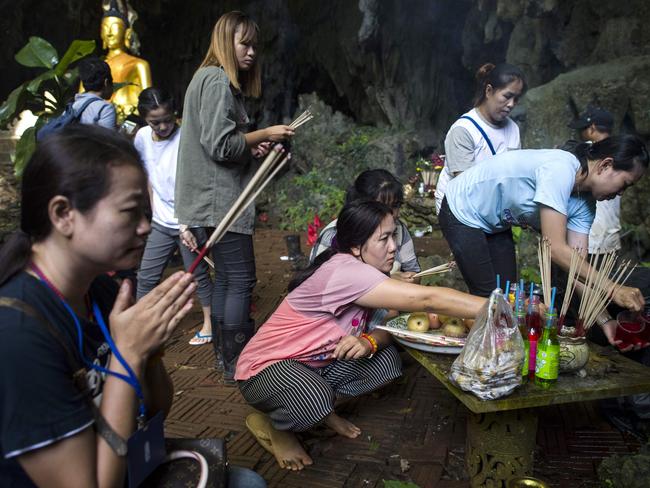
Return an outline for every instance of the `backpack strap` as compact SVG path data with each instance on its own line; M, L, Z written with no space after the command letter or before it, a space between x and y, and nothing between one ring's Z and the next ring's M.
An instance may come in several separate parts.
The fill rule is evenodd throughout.
M77 357L72 351L62 332L43 317L39 311L30 305L18 299L7 297L0 297L0 307L11 308L35 319L44 326L64 350L66 357L66 361L74 373L72 378L76 388L83 394L93 413L96 431L102 437L118 456L125 456L127 453L127 444L125 440L115 432L105 419L94 402L88 389L86 378L87 369L80 363Z
M92 97L91 98L87 100L82 104L78 110L74 111L74 116L77 120L91 103L98 101L100 101L103 99Z
M481 134L484 139L487 143L492 155L496 155L496 152L489 138L483 128L471 117L467 115L464 115L459 118L469 120L478 130Z

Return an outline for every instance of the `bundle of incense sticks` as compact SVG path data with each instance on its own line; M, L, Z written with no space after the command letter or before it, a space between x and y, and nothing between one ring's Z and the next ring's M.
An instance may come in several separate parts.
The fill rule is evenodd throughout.
M567 312L577 284L579 281L578 277L583 265L585 261L584 255L585 253L583 249L573 248L572 251L566 288L559 316L559 321L562 323Z
M268 184L278 173L290 159L290 154L285 151L281 144L276 144L269 153L260 167L216 228L188 270L189 273L193 273L201 259L203 259L214 244L219 241L232 225Z
M538 256L540 271L544 301L544 303L548 305L551 299L551 244L549 239L545 236L538 241Z
M626 282L634 268L630 260L618 263L618 271L612 272L618 260L617 252L608 252L600 261L598 269L596 269L597 255L592 255L589 261L590 267L585 278L582 295L578 311L578 320L585 332L595 323L596 319L606 308L611 302L614 295Z
M313 119L313 115L309 109L307 109L292 122L288 126L294 129L295 129L308 122Z
M418 273L412 277L415 278L432 275L444 273L451 271L455 267L456 263L453 261L447 263L425 270Z

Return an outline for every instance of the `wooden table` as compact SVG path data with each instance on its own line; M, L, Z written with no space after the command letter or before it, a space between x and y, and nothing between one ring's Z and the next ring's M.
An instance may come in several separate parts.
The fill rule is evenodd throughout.
M405 347L409 354L417 360L469 409L472 414L468 416L466 456L465 460L472 487L505 487L509 479L532 474L533 456L537 434L537 418L536 407L608 398L650 392L650 369L623 356L612 349L590 344L590 358L585 368L586 376L570 375L560 375L557 385L547 390L538 387L531 381L523 385L508 396L493 400L485 401L458 388L448 379L450 368L457 356L429 353Z

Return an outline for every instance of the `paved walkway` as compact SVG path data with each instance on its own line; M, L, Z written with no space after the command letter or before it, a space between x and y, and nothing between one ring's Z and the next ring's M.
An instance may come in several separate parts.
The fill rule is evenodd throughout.
M384 487L383 480L411 481L420 487L456 488L469 486L463 466L466 409L436 380L404 353L404 377L379 392L347 403L338 412L362 428L362 435L354 440L334 436L326 431L304 435L303 441L314 460L314 465L298 473L281 470L272 456L262 448L245 428L244 419L251 412L236 388L225 386L212 366L213 355L211 346L191 346L187 344L202 316L198 308L181 326L170 342L164 359L174 381L176 393L174 405L166 424L166 435L172 437L221 437L226 438L230 463L250 467L262 475L272 487L330 488L341 487ZM598 487L595 470L602 459L615 453L635 452L639 446L635 440L614 430L599 416L593 402L545 408L540 410L536 475L559 487ZM290 264L279 259L286 251L282 232L262 230L256 235L255 242L259 283L255 290L255 318L258 324L273 311L284 295L291 273ZM422 240L416 242L416 246L429 248L437 244Z

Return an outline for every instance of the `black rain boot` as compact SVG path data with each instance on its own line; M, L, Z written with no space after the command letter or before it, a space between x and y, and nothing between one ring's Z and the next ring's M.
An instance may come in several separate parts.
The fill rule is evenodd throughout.
M216 315L211 315L212 336L212 340L213 348L215 356L215 367L218 372L224 372L224 364L223 357L220 345L221 343L220 331L222 327L222 321L217 320Z
M255 333L255 324L253 320L249 320L246 324L231 326L222 324L220 328L221 336L220 335L221 350L223 355L224 369L224 383L230 385L236 384L234 379L237 360L242 350Z

